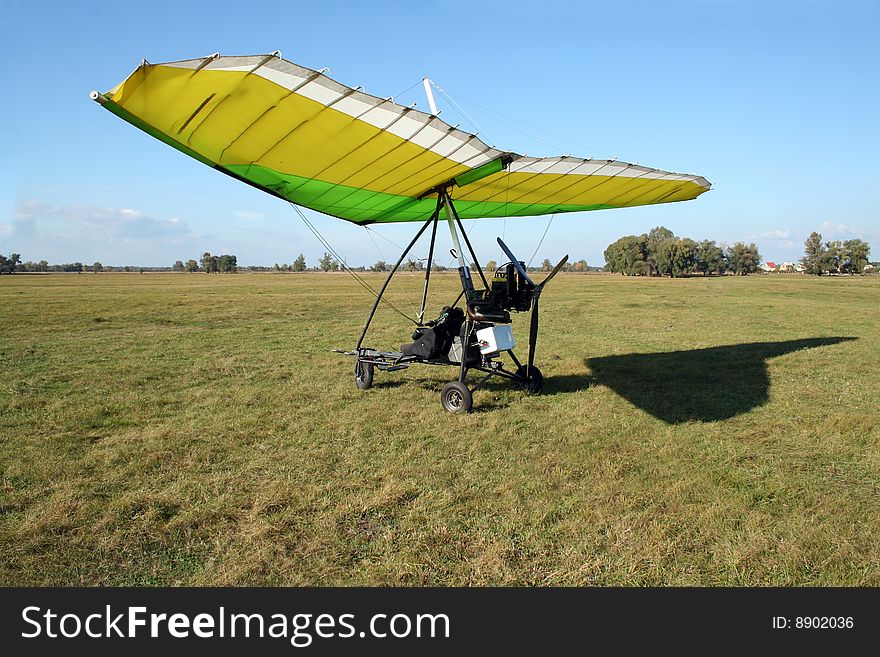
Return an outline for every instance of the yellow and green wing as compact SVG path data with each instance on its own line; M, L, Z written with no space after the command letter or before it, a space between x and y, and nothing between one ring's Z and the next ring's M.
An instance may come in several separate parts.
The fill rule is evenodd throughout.
M107 93L92 96L113 113L177 149L214 168L283 199L357 224L427 220L436 206L436 190L449 184L460 218L527 216L652 204L693 199L711 186L703 177L666 172L616 161L567 157L531 158L500 151L431 115L345 86L320 72L298 66L274 55L229 57L219 56L160 64L143 63L123 82Z

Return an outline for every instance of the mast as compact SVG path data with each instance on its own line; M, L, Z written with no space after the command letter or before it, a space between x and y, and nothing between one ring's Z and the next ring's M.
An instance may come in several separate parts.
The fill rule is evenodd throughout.
M443 191L440 196L445 212L454 248L454 254L458 261L458 270L466 300L471 300L473 296L474 286L470 274L470 269L463 255L455 224L455 216L451 201L446 191Z
M439 114L434 98L431 87L431 82L429 78L425 77L423 79L423 85L428 102L431 113L433 116L437 116Z

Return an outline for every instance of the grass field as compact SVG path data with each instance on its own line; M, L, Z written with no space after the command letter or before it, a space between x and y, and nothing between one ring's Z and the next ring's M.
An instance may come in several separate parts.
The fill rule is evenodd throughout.
M880 585L880 277L822 279L792 275L649 281L606 275L560 275L542 296L542 334L537 361L545 376L545 394L533 397L498 383L476 393L474 414L454 417L441 409L438 391L456 374L452 368L417 368L377 376L377 387L362 393L353 384L353 360L329 351L354 346L371 300L344 274L210 276L202 274L56 274L0 276L0 465L0 585L150 584L203 585ZM367 344L392 349L408 339L407 322L385 311ZM422 280L404 273L390 297L408 312ZM446 275L431 303L435 311L454 295L455 279ZM524 339L526 315L513 328Z

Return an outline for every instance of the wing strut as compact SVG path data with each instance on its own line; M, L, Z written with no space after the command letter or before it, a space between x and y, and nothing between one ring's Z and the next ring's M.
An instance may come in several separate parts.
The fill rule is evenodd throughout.
M391 279L401 264L403 260L429 226L435 224L438 218L441 207L441 199L438 198L438 202L429 220L425 222L411 241L404 250L388 275L378 293L369 315L367 319L356 347L356 350L360 350L362 346L364 339L384 293ZM428 263L429 271L431 263Z

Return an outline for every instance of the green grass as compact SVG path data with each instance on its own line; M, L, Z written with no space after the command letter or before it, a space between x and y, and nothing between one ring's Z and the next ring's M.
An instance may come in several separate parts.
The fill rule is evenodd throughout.
M821 279L792 275L658 281L598 275L559 275L542 298L542 334L537 361L545 374L545 394L533 397L499 383L476 392L474 414L454 417L441 409L438 391L456 374L452 368L416 368L377 376L377 387L363 393L354 387L353 360L329 351L354 346L371 301L347 275L85 274L0 276L0 584L465 585L880 585L880 277ZM384 311L367 344L392 349L408 339L407 322ZM409 312L422 280L404 273L392 291L391 299ZM455 274L439 278L434 311L454 296ZM514 333L524 338L526 315L515 318Z

